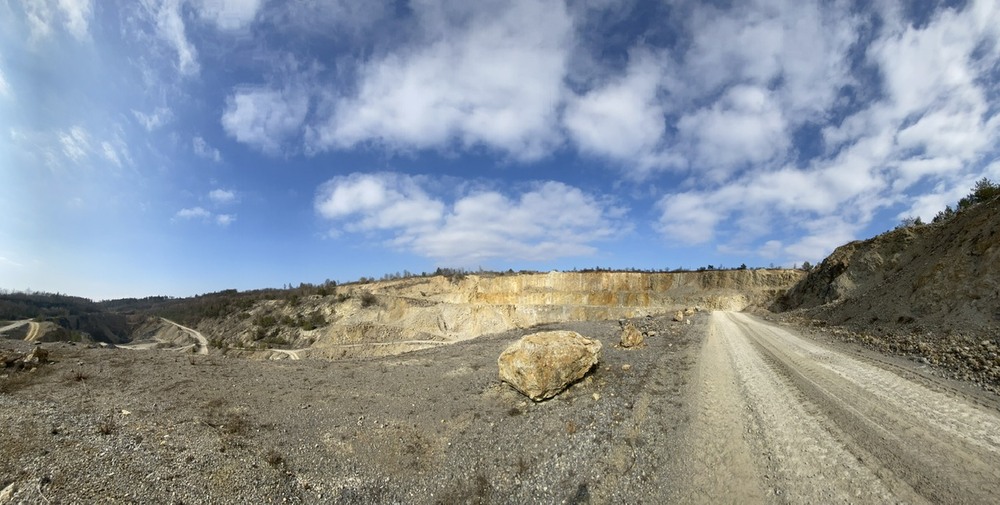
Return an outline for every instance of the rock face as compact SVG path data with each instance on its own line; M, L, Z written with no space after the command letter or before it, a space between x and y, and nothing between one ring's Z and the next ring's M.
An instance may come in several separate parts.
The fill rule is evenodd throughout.
M586 338L576 332L568 331L550 331L527 335L507 348L498 358L499 373L500 379L535 401L540 401L554 396L574 382L582 378L600 359L602 345L599 341Z
M959 330L988 330L1000 325L1000 229L1000 198L962 211L944 222L893 230L867 240L852 242L838 248L779 300L774 308L779 310L809 309L811 317L835 324L852 324L868 327L875 325L912 325L937 326Z
M644 336L632 323L627 323L624 328L621 337L620 345L624 348L629 348L644 346Z

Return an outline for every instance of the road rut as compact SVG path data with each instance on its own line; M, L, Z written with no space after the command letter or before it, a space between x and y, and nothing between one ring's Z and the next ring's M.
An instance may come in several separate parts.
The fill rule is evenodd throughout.
M675 501L703 503L992 503L1000 493L1000 417L995 409L984 407L948 391L912 381L882 367L827 348L780 328L738 313L716 312L711 317L690 397L691 422L679 461L681 477Z

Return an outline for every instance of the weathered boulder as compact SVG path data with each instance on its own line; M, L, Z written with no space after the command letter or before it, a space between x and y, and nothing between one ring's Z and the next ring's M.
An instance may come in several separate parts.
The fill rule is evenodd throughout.
M625 325L622 334L620 343L621 347L626 348L639 347L644 345L644 336L633 324L629 323Z
M554 396L574 382L582 378L600 359L602 345L598 340L586 338L576 332L568 331L546 331L525 336L507 348L498 358L499 373L500 379L535 401L540 401Z

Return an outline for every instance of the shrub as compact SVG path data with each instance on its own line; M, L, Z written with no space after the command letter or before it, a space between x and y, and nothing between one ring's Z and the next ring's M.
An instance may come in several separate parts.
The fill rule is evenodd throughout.
M360 296L361 307L366 308L373 306L378 305L378 299L374 294L369 291L363 291Z

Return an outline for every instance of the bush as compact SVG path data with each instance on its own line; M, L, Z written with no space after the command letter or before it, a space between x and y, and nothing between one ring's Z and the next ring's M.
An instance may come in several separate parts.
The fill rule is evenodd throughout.
M366 308L378 305L378 299L374 294L369 291L363 291L360 296L361 307Z

